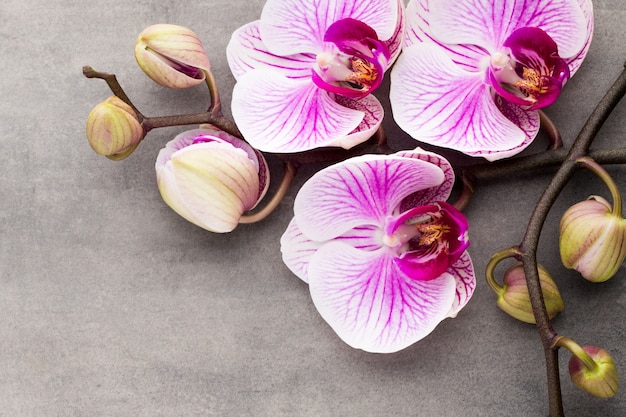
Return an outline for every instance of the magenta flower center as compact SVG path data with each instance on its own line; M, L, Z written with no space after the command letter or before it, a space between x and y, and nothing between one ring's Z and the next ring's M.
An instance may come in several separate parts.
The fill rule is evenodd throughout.
M324 41L330 44L327 49L316 56L316 63L312 72L312 79L317 86L333 93L352 98L358 98L363 97L375 90L381 83L390 55L389 50L383 42L379 41L375 30L361 21L348 18L339 20L331 25L325 33Z
M400 269L411 278L421 280L430 280L438 277L454 263L468 246L469 242L467 235L467 221L461 213L449 204L441 202L432 205L416 207L396 216L389 216L386 220L382 241L392 252Z
M559 57L557 45L549 35L539 28L530 27L519 29L513 32L505 42L502 50L492 54L490 58L488 76L490 83L499 95L513 103L531 109L537 109L547 106L555 101L570 74L569 69L565 61Z

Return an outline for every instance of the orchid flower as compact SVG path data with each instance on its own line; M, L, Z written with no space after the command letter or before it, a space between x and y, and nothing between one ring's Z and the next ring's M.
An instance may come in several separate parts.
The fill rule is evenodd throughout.
M368 155L352 158L322 170L305 183L295 199L294 216L280 242L284 262L299 278L308 283L312 299L320 314L348 345L367 351L384 353L401 350L426 336L446 317L454 317L468 302L475 287L475 277L471 260L466 250L469 244L466 218L446 201L455 179L450 164L440 156L417 149L390 155Z
M242 214L256 206L264 196L269 186L269 169L263 155L249 146L246 142L205 124L202 128L190 130L179 134L160 151L155 165L159 190L164 201L181 216L196 225L212 232L223 233L232 231L238 224Z
M399 53L403 34L404 10L403 0L343 0L327 1L305 0L268 0L263 9L260 20L248 24L235 31L227 48L227 55L231 70L237 81L233 91L232 114L243 135L251 145L262 151L284 153L298 152L320 147L337 146L348 149L366 140L373 135L380 125L384 113L380 102L370 94L380 85L385 71L393 62Z
M591 0L411 0L406 8L407 28L402 54L392 72L390 96L394 118L400 127L419 141L494 160L513 156L527 147L537 135L540 123L538 110L554 102L567 80L577 71L589 48L593 31L593 10Z

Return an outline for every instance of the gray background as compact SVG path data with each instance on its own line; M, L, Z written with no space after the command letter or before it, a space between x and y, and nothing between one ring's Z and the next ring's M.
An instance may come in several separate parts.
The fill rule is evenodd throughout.
M100 2L3 0L0 6L0 170L0 416L543 416L547 409L543 352L534 326L517 322L500 311L482 275L491 253L520 242L531 210L550 178L546 173L524 174L481 185L466 212L471 224L471 252L479 277L475 297L456 319L445 321L427 338L401 352L381 356L354 350L342 343L316 312L306 288L280 261L279 239L291 216L295 186L276 211L263 223L242 226L229 235L213 235L183 220L162 202L155 183L154 162L159 149L183 128L154 130L131 157L118 163L93 154L85 138L84 121L92 106L110 95L104 81L83 79L80 68L84 65L115 73L135 103L147 116L203 111L209 98L202 87L186 91L166 91L147 79L133 61L134 39L143 28L154 23L175 23L194 29L206 44L228 113L233 80L225 59L225 48L232 30L260 16L262 0L201 0L192 2L105 0ZM541 241L539 260L553 273L568 307L553 323L557 331L582 343L602 346L613 354L623 379L626 375L626 350L624 346L626 268L608 283L593 286L559 265L557 228L560 212L592 193L608 196L601 182L582 171L568 185L549 216ZM623 0L596 0L596 33L587 59L558 102L546 110L560 128L566 145L570 144L599 99L620 72L626 56L626 14ZM625 416L626 389L610 400L597 399L575 389L565 371L569 353L561 353L563 392L567 416ZM606 124L593 147L604 148L624 143L626 103L621 104ZM392 146L410 148L416 144L396 128L389 114L386 124ZM625 167L609 167L622 190L626 190ZM315 169L302 169L295 182L298 187ZM540 150L546 141L540 138L532 150Z

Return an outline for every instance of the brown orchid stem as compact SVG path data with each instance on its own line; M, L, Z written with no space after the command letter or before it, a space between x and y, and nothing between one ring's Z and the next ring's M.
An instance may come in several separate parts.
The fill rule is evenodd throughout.
M554 343L558 336L551 325L543 298L538 271L536 255L541 231L548 213L560 193L579 166L578 160L588 154L589 147L607 118L617 104L626 93L626 68L620 75L593 111L567 154L565 159L540 198L530 218L526 232L519 246L520 253L519 258L523 262L529 294L538 331L544 347L548 382L549 412L550 417L564 417L560 385L558 358L558 346Z
M172 126L210 124L236 137L242 138L241 133L233 121L223 116L220 110L221 106L218 91L213 78L212 73L209 77L210 72L207 72L207 83L211 96L211 104L210 109L206 112L200 113L154 117L147 117L142 114L132 102L126 94L116 78L114 74L96 71L88 65L83 68L83 75L88 78L94 78L103 79L109 87L112 93L118 97L132 108L135 112L146 134L153 129Z
M83 75L87 78L94 78L103 79L107 84L114 95L118 97L132 108L135 112L139 119L140 124L145 117L141 113L134 105L125 92L117 80L116 76L113 74L96 71L90 66L84 66L82 69Z
M285 161L283 167L283 177L276 191L269 201L259 210L253 213L243 215L240 219L239 224L249 224L258 222L264 219L276 209L286 194L295 177L297 170L294 164L290 161Z

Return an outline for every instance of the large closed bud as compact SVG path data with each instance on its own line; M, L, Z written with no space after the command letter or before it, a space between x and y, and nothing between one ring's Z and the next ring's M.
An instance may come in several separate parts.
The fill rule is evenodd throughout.
M568 365L570 376L574 384L581 389L595 396L602 398L609 398L614 396L618 390L619 386L619 379L614 361L609 353L604 349L594 346L585 346L581 348L582 352L576 352L571 358Z
M137 146L144 136L144 131L134 111L131 107L116 96L112 96L95 106L88 116L86 126L86 134L90 145L95 152L113 159L122 159L130 154Z
M265 194L269 183L269 169L262 154L243 141L222 131L212 128L202 128L183 132L177 136L160 151L155 165L159 190L164 201L181 216L200 227L213 232L223 233L232 231L238 224L243 213L255 207Z
M564 214L560 223L560 252L562 261L565 267L576 270L581 273L583 277L592 282L602 282L611 278L617 271L626 257L626 220L621 217L621 213L614 213L609 202L600 196L592 196L585 201L576 204L568 209Z
M187 88L201 83L206 79L205 71L210 71L210 62L202 43L198 36L192 31L184 27L170 24L156 24L144 29L137 38L135 46L135 58L141 69L155 82L165 87L179 89Z

